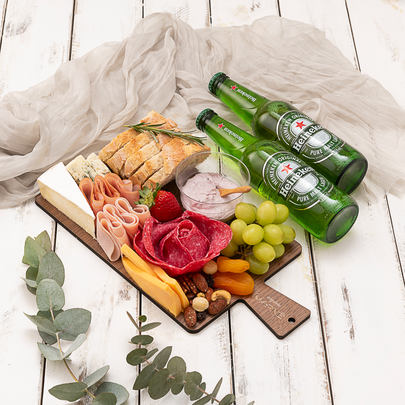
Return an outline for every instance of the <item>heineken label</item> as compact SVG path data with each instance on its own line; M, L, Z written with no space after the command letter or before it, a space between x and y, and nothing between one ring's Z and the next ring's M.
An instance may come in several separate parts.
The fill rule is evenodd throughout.
M283 144L288 146L289 150L308 161L315 163L321 162L333 154L338 152L343 146L344 142L332 133L328 131L301 112L294 110L286 113L279 119L276 130L278 138Z
M303 161L291 153L287 152L277 152L268 158L263 167L263 179L267 186L271 188L280 196L290 203L297 209L303 210L311 208L319 202L324 200L329 194L333 187L333 184L309 166L305 165Z
M239 94L243 97L253 102L254 102L258 99L249 93L247 89L239 87L235 85L232 85L229 87L231 91L235 91L234 92Z

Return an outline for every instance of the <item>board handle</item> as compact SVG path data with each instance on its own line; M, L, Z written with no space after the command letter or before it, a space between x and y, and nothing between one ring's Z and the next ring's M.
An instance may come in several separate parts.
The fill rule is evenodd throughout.
M263 283L258 289L255 289L251 296L245 298L244 302L250 309L279 339L283 339L310 317L311 311Z

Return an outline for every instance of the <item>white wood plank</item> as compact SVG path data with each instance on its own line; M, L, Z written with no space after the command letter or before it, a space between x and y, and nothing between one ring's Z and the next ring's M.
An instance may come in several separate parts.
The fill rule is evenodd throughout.
M362 73L370 75L381 83L394 97L401 106L405 108L405 95L404 91L405 85L405 44L403 40L405 36L405 5L403 1L375 0L371 0L366 3L353 0L348 0L347 2L355 40L357 51L360 61L360 66Z
M185 22L195 29L210 26L209 5L209 0L158 0L160 1L152 0L144 0L144 13L145 17L153 13L164 12L170 13L181 20Z
M142 18L141 7L141 0L77 0L74 15L74 25L72 41L72 59L83 55L102 43L113 41L120 41L129 36L136 24Z
M212 22L212 26L232 26L249 25L255 20L268 15L278 15L277 1L263 1L241 0L233 1L211 0Z
M300 0L280 0L280 13L282 17L307 23L314 26L323 32L327 39L338 48L339 48L345 57L358 69L358 65L355 53L350 24L346 9L345 2L341 0L308 0L304 1Z
M10 0L7 4L7 10L0 57L0 99L10 90L24 90L30 86L34 85L52 75L61 63L68 60L70 43L71 25L71 18L73 6L73 1L56 2L51 0Z
M28 405L35 405L40 403L42 384L42 373L43 361L36 344L40 339L35 326L24 314L36 315L37 311L35 296L28 291L24 281L20 278L25 276L28 266L22 263L25 239L29 236L35 237L45 230L53 237L53 221L35 205L33 199L28 202L15 208L0 210L0 219L2 231L0 235L0 248L2 259L2 281L0 285L0 377L2 389L2 403L7 404L15 403L17 395L18 402ZM22 383L24 389L18 390Z

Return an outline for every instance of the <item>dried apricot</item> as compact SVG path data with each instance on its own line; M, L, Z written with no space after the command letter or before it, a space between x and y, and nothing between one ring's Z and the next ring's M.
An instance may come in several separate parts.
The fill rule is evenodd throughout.
M244 272L249 269L250 265L248 264L250 263L245 260L239 259L231 259L227 258L221 259L221 257L220 256L217 260L218 271L223 272L240 273Z
M252 277L246 272L240 273L231 273L229 272L225 273L217 272L213 275L214 279L214 287L226 290L232 294L239 295L248 295L252 293L254 288L254 281Z

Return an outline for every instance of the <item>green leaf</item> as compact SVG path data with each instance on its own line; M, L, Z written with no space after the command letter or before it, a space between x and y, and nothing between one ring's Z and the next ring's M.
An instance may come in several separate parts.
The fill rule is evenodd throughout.
M157 351L158 353L158 349L156 348L154 349L153 349L146 354L145 356L145 360L147 360L153 356Z
M206 396L202 398L192 404L193 405L203 405L209 402L211 398L210 396Z
M111 366L107 365L99 369L94 372L85 378L84 377L83 382L87 384L88 387L90 387L95 384L99 381L105 376Z
M57 341L56 335L49 334L45 332L41 331L38 327L38 332L41 337L45 343L49 344L47 345L52 345L56 343ZM37 311L37 316L43 317L49 320L53 323L53 321L52 316L50 311ZM54 315L55 317L60 313L64 311L62 310L57 310L59 311L54 311Z
M148 387L149 383L151 379L157 371L154 364L150 364L143 368L142 370L139 374L134 383L133 388L135 390L139 390Z
M27 237L25 241L24 250L24 255L22 261L23 263L38 269L41 258L45 255L46 251L32 238L31 237Z
M111 393L105 392L106 393L102 393L95 398L92 403L92 405L116 405L117 403L117 399L115 395Z
M170 357L172 351L172 347L170 346L169 346L160 351L160 352L155 358L153 361L154 365L155 363L156 368L161 369L165 366L167 362Z
M138 321L144 323L142 322L146 322L147 318L145 315L141 315L140 317L139 315Z
M216 385L211 395L213 399L211 401L212 404L214 401L214 397L215 399L217 395L221 386L223 379L224 378L221 378Z
M155 328L161 325L161 323L159 322L153 322L155 323L151 323L141 326L139 329L140 332L144 332Z
M130 313L127 310L126 312L131 321L137 329L139 332L139 327L137 323Z
M26 279L29 280L35 281L36 284L36 279L38 272L38 268L32 267L31 266L27 268L26 273ZM27 288L31 293L35 295L36 293L36 287L34 288L28 285L28 282L27 284Z
M186 371L186 364L184 360L180 357L179 356L175 356L168 361L167 367L171 375L175 378L178 373L185 373Z
M36 280L38 284L45 279L50 279L54 280L58 283L60 287L62 287L65 279L65 272L63 264L59 257L52 251L48 251L42 258L39 265L37 278Z
M52 335L56 335L57 329L53 323L49 320L43 317L35 315L31 315L25 314L38 328L39 330L43 331Z
M186 376L186 372L178 372L172 383L171 390L173 394L173 395L177 395L183 390L185 383L184 383Z
M66 352L63 356L63 358L67 358L71 353L83 344L87 337L86 334L79 334L75 340L73 342Z
M70 402L74 402L84 396L86 387L87 388L86 384L79 382L74 382L72 383L68 383L55 386L49 389L49 393L55 397L61 400L65 400Z
M148 352L147 349L143 348L139 348L134 350L129 353L128 354L126 358L127 363L133 366L139 365L140 364L145 361L144 357L147 353Z
M52 346L43 344L44 343L37 343L39 349L45 358L52 361L58 361L62 360L62 356L60 350Z
M199 373L194 371L192 372L187 373L185 381L186 381L185 388L185 393L190 396L196 393L197 390L202 381L202 375Z
M117 401L116 405L120 405L124 403L129 397L129 394L125 387L119 384L111 382L103 382L98 388L95 394L97 398L97 396L103 393L110 393L114 394L117 399Z
M201 389L198 389L190 395L190 400L193 401L199 399L203 394L206 388L206 383L204 382L199 385L199 388Z
M147 345L153 342L153 337L148 335L135 335L131 340L132 343L137 344L143 345Z
M167 394L170 390L172 382L168 369L162 369L155 374L150 381L148 390L149 396L153 399L157 399L161 398Z
M220 401L219 405L230 405L234 402L235 398L233 394L228 394Z
M91 321L91 312L85 309L79 308L72 308L74 309L69 309L61 313L57 316L55 318L54 324L59 332L59 337L65 340L72 341L76 339L79 334L86 333L90 325Z
M50 310L51 306L54 310L58 310L62 309L65 303L65 298L64 293L62 289L56 281L50 279L46 279L41 281L38 285L37 289L36 298L37 306L39 310L44 311Z
M47 252L52 250L52 246L50 238L48 233L46 232L48 231L44 231L36 237L34 238L37 243Z
M246 405L252 405L256 402L254 401L252 401L248 404Z
M36 289L37 287L37 282L35 280L31 280L26 278L22 278L26 283L29 287Z

